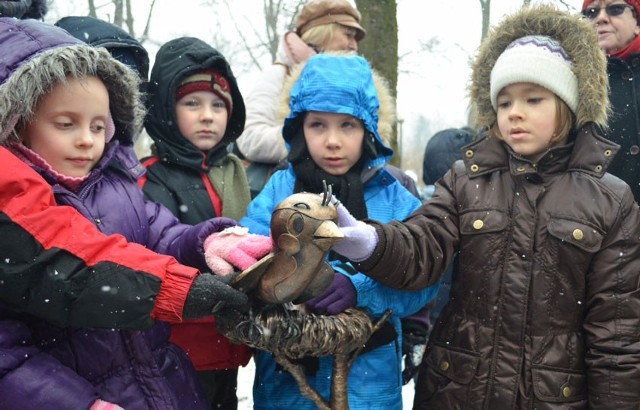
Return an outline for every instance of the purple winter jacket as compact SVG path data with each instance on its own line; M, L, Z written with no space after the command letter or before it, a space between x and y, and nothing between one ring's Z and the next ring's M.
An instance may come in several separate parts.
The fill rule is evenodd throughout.
M193 368L186 354L178 347L169 343L169 325L158 321L149 329L107 329L60 327L50 316L48 322L34 316L14 312L0 306L0 409L44 408L49 409L87 409L98 399L114 403L126 409L193 409L206 408ZM236 223L224 218L212 219L195 226L180 224L170 211L160 205L145 200L142 191L135 182L136 160L133 154L131 137L135 132L132 127L107 144L103 157L77 192L72 192L56 182L55 177L34 166L51 185L58 205L72 205L106 234L121 234L130 242L139 243L154 251L176 257L181 263L206 270L201 244L208 235ZM0 18L0 46L5 64L0 64L0 95L7 89L2 87L22 64L37 58L41 51L53 52L79 42L62 30L42 23ZM119 95L111 95L111 111L117 128L141 122L132 117L131 110L119 111L118 106L127 106L127 89ZM110 90L125 83L116 76L109 76L109 66L115 62L100 61L98 74ZM0 107L0 126L15 125L10 109L25 102L17 101L8 107ZM103 315L126 314L126 312L105 311ZM117 288L104 287L103 292L118 292ZM6 144L6 133L2 133L0 144ZM37 101L37 96L25 96L25 100ZM84 66L73 67L82 75ZM34 289L44 284L32 283ZM97 311L101 306L90 306ZM84 288L77 288L78 295Z

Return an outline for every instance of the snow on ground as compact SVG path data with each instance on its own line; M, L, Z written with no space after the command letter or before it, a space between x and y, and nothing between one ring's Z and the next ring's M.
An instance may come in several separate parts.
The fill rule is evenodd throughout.
M255 369L254 363L252 359L247 366L239 369L238 376L238 389L237 393L238 397L238 410L252 410L253 408L252 388ZM412 382L403 387L403 409L411 409L414 391L414 383Z

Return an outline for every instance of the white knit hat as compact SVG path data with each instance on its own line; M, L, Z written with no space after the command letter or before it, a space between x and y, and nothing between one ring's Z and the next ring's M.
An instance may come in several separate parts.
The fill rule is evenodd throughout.
M543 36L526 36L518 39L509 44L497 60L491 72L490 85L490 97L493 108L497 111L497 97L500 91L505 87L512 84L521 82L537 84L553 92L565 102L575 114L578 103L578 81L572 70L572 62L570 57L557 41L549 37Z

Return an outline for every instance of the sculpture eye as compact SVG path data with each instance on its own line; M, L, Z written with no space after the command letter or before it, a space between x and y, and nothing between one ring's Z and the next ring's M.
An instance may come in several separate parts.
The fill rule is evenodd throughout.
M303 202L300 202L293 205L293 207L297 209L310 210L311 208L308 204Z
M296 214L292 216L292 217L289 221L289 228L288 230L290 234L298 235L299 234L303 231L304 225L304 219L302 215L300 214Z

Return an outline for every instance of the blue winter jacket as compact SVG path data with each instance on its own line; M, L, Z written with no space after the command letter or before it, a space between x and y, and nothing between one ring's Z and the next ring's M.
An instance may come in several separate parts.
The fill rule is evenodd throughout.
M348 381L350 409L402 409L402 382L401 337L400 318L413 314L431 300L436 295L438 285L416 292L398 291L382 285L361 273L350 275L336 262L331 262L335 270L347 274L357 291L357 307L365 309L376 319L389 309L394 312L389 320L398 334L397 339L370 352L361 355L354 363ZM255 409L316 409L315 404L300 394L298 387L291 375L277 366L271 354L263 351L257 351L254 355L256 370L253 392ZM395 219L402 220L420 206L420 201L402 186L390 173L383 169L365 185L365 198L370 218L385 222ZM295 175L291 167L286 170L276 172L261 192L249 206L247 216L239 222L253 233L268 235L271 212L280 202L293 193ZM320 368L316 375L308 378L310 382L327 401L330 397L333 357L322 357L320 361Z
M420 206L421 202L384 168L394 151L383 142L380 131L391 130L389 113L388 100L380 97L388 94L384 81L378 79L365 59L355 56L334 56L322 54L310 58L298 76L294 73L284 92L290 91L290 113L284 122L283 135L288 145L296 134L292 125L296 117L308 111L335 112L351 115L362 120L367 133L372 136L376 155L366 160L361 174L368 217L383 222L404 219ZM394 313L388 318L398 336L394 340L358 356L351 369L347 383L349 407L354 410L361 409L402 410L401 318L415 313L437 294L438 285L416 292L399 291L387 287L356 271L352 265L337 261L331 261L336 274L345 274L352 282L357 292L357 307L364 309L376 320L389 309ZM316 405L301 394L295 381L291 375L277 366L271 354L259 350L254 356L256 371L253 393L255 409L315 409ZM293 166L289 165L288 169L276 172L270 179L259 195L251 202L241 224L257 234L269 235L271 213L278 204L293 193L296 179ZM322 357L319 361L319 370L312 376L307 376L310 383L329 403L331 387L333 357Z

